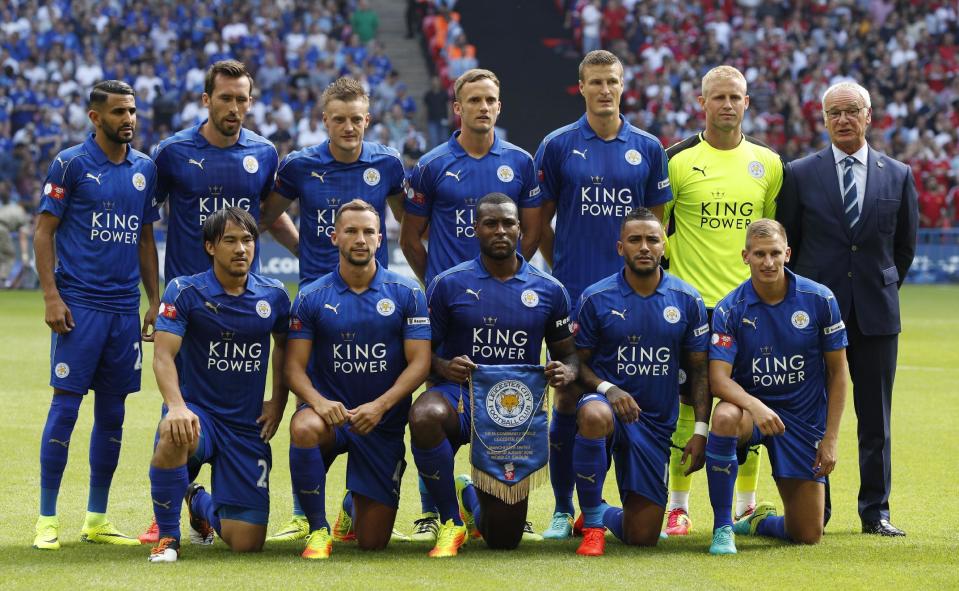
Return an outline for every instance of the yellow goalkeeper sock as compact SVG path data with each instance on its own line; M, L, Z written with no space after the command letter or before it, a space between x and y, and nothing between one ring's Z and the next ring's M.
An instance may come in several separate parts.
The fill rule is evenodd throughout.
M737 498L735 515L740 515L751 505L756 506L756 491L758 486L759 474L759 468L761 461L762 446L751 447L748 453L746 461L739 468L736 484L736 488Z
M673 447L670 452L669 475L669 486L670 492L668 510L679 508L688 511L688 500L692 477L684 474L688 466L681 463L684 448L694 433L695 425L695 413L692 406L680 403L679 417L672 438Z

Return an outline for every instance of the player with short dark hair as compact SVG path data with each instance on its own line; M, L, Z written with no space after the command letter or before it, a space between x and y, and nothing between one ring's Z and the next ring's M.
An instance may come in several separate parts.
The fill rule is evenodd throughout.
M129 146L136 129L135 93L127 83L113 80L98 83L90 93L88 116L95 130L83 143L60 152L51 164L44 184L34 242L37 270L44 296L46 324L52 329L51 384L54 391L40 446L40 515L36 527L35 548L58 550L60 545L56 504L71 438L83 396L92 388L95 392L93 429L90 446L90 492L81 539L88 542L135 546L138 541L117 531L105 517L110 487L119 457L127 394L140 390L142 340L150 342L159 304L157 258L152 223L159 218L154 199L157 177L156 167L148 157ZM139 314L141 280L150 304L141 326Z
M468 522L473 522L491 548L515 549L526 528L527 499L510 505L494 496L475 490L463 476L455 486L453 475L455 450L472 440L471 415L463 401L463 388L475 365L539 364L544 338L552 359L544 370L552 387L566 386L576 378L578 367L569 319L569 295L557 280L530 265L516 251L520 230L519 210L512 197L497 192L477 201L475 231L481 254L440 274L429 286L428 297L433 334L432 372L437 376L429 390L416 399L410 412L411 445L417 468L437 506L441 523L431 557L455 556L470 533L459 512L457 494Z
M583 539L576 553L589 556L603 555L605 546L605 526L627 544L651 546L658 542L667 498L666 479L671 436L678 413L678 371L681 358L685 363L694 401L708 413L710 401L707 385L707 355L709 327L702 299L693 287L663 271L659 265L665 248L665 234L658 217L645 208L634 209L624 218L616 248L625 264L623 269L585 289L580 302L576 340L580 361L580 381L588 393L579 401L573 463L580 506L583 512ZM617 480L624 509L610 507L601 500L608 464L607 453L615 459ZM704 462L704 444L691 448L690 472L700 469Z
M352 512L341 512L339 530L352 533L361 549L382 549L389 543L398 506L406 452L403 440L413 391L424 382L430 366L430 327L425 298L419 286L381 266L374 256L382 240L381 221L375 207L361 200L353 200L337 208L332 239L338 250L339 264L334 271L301 288L293 307L285 373L287 381L302 402L291 422L290 467L294 490L308 520L310 532L302 558L323 560L331 555L333 536L325 514L326 472L336 456L347 452L346 486L351 493Z
M289 321L290 299L281 282L251 272L258 235L257 224L251 214L242 208L228 207L212 213L203 224L204 249L212 264L205 273L171 279L167 286L160 309L153 366L166 411L157 429L156 445L150 467L151 495L159 535L149 557L149 562L175 562L179 557L181 504L185 499L190 517L190 536L193 543L213 544L214 532L235 552L260 551L265 540L269 511L269 474L273 459L268 442L276 432L289 395L280 376ZM188 462L195 473L203 463L211 463L212 495L197 483L189 483ZM272 398L264 402L263 397L271 351L270 336L274 340Z
M604 50L588 52L579 65L579 89L585 101L586 112L577 122L560 128L547 135L538 148L535 159L540 181L543 203L541 252L552 267L553 273L569 291L574 304L573 319L576 320L576 304L585 287L620 270L622 261L610 236L617 235L623 217L636 207L647 207L661 220L665 205L671 199L666 154L658 139L630 124L620 112L620 101L623 91L623 67L616 55ZM569 388L556 391L550 429L550 474L555 500L554 515L543 537L563 540L572 534L574 477L572 467L573 442L576 431L576 404L583 392L578 383ZM556 215L556 234L550 223Z
M718 303L714 312L709 360L709 378L712 392L722 400L714 410L706 450L706 469L715 522L711 554L736 554L735 535L762 535L811 545L820 541L824 525L825 479L833 470L837 459L837 440L847 390L846 331L836 299L828 288L785 269L791 254L782 224L763 218L750 223L741 257L750 270L750 277ZM749 447L761 444L767 448L773 475L785 506L785 516L779 516L773 503L760 503L751 514L732 523L733 484Z

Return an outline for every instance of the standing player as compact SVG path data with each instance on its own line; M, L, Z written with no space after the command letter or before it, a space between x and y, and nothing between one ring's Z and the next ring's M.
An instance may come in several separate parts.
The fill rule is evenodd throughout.
M323 560L331 555L333 537L325 514L326 472L337 455L348 453L346 484L353 501L352 515L341 513L340 519L350 519L358 545L365 549L383 549L390 540L406 463L403 439L413 391L424 382L430 367L430 327L425 298L419 286L382 267L374 257L382 239L382 223L375 208L362 200L353 200L337 209L332 240L338 250L339 263L334 271L302 288L293 308L286 374L288 382L303 403L291 421L290 467L294 489L309 521L310 534L302 558ZM351 529L338 522L338 529Z
M790 255L784 228L777 222L763 218L749 225L742 257L752 276L724 298L716 307L709 357L709 379L712 390L721 400L715 409L707 444L706 464L711 504L714 512L714 531L710 554L736 554L735 535L763 535L805 544L817 544L823 533L826 478L836 464L839 427L845 402L848 374L845 350L848 341L837 301L828 288L784 269ZM764 502L734 525L731 517L733 490L739 464L752 444L767 447L773 475L784 503L785 516L778 516L774 504Z
M330 241L334 230L334 218L340 206L354 198L361 198L375 208L380 221L379 233L385 237L386 206L390 207L397 219L402 219L404 170L400 154L390 147L364 140L365 132L370 123L369 98L361 84L352 78L341 77L328 86L321 98L323 105L323 121L329 137L328 141L290 154L281 163L273 191L265 203L260 227L270 224L289 207L292 200L300 199L302 239L299 272L301 288L335 270L339 260L338 248ZM271 542L306 538L309 526L294 493L294 510L292 518L270 537ZM388 268L389 255L387 243L383 240L375 255L380 266Z
M540 201L533 160L526 151L495 136L494 127L501 109L499 80L492 71L472 68L460 76L454 84L454 113L461 118L461 126L447 141L424 155L408 176L409 188L401 230L400 243L407 262L426 287L443 271L477 256L478 250L475 232L475 208L480 197L493 192L506 193L519 207L522 235L521 252L527 260L535 254L540 234ZM420 479L422 517L415 522L413 541L435 541L438 529L437 508ZM422 243L428 231L429 251ZM536 536L529 527L528 535Z
M139 390L142 360L141 338L150 342L159 304L157 260L152 224L158 217L155 205L156 168L151 159L129 146L137 126L134 90L124 82L112 80L98 83L89 94L89 116L95 130L84 143L60 152L50 166L44 186L35 238L36 266L44 295L46 324L53 330L51 353L51 382L54 392L40 447L41 488L40 512L33 546L39 549L60 549L56 502L68 454L69 444L83 397L91 387L95 391L94 422L90 446L90 488L86 518L81 534L82 541L133 546L140 542L117 531L106 518L109 490L119 457L126 395ZM138 317L140 297L138 283L142 280L150 304L141 326Z
M192 541L212 544L214 530L235 552L260 551L265 540L269 511L269 475L272 459L269 443L281 420L288 394L280 376L289 321L290 300L281 282L251 273L258 230L255 220L245 209L230 207L213 212L203 224L204 248L213 265L204 273L172 279L164 295L158 324L153 366L166 411L159 425L157 441L149 471L154 512L160 536L149 557L150 562L175 562L179 556L181 502L185 499L189 512ZM212 496L188 477L187 460L193 465L212 464ZM272 399L263 401L272 334L275 346L272 355L274 372Z
M416 466L438 508L441 525L431 557L455 556L469 534L457 506L458 494L467 521L474 521L490 548L515 549L525 531L528 499L510 506L494 496L475 491L465 478L453 485L454 451L472 439L470 407L462 399L466 381L475 365L538 364L544 338L552 358L545 370L549 383L555 387L566 386L577 378L578 364L570 326L568 294L558 281L528 264L516 251L520 233L519 210L512 198L497 192L481 198L476 207L475 231L481 254L440 274L429 287L428 298L433 334L432 372L439 377L427 392L418 397L410 412L411 447Z
M747 227L754 220L775 215L775 200L782 184L783 164L776 153L742 133L741 124L749 103L746 80L738 70L729 66L717 66L703 77L698 101L705 114L706 126L704 131L669 148L669 173L674 199L666 208L667 225L670 229L668 254L671 273L695 286L703 298L709 315L719 300L749 275L738 263ZM681 377L681 403L670 460L670 497L666 533L670 535L688 535L692 525L688 513L688 499L692 479L684 466L685 448L693 433L704 435L709 427L698 422L690 400L688 382ZM738 484L737 516L748 514L755 505L755 492L758 481L759 451L757 446L743 467Z
M662 146L655 137L629 124L619 111L623 85L623 67L616 55L604 50L587 53L579 67L579 87L586 104L586 112L577 122L554 131L545 138L537 151L535 159L541 182L543 205L541 250L553 269L553 274L568 290L574 303L586 287L620 270L622 261L609 237L619 232L621 221L633 208L645 206L662 220L665 204L671 199L666 156ZM567 389L557 390L550 429L550 474L556 503L551 525L544 534L545 538L562 539L571 536L574 480L572 466L573 441L576 430L576 403L583 390L576 384ZM555 214L557 219L555 236L550 222Z
M652 546L658 541L667 499L666 481L670 441L678 413L678 373L680 357L684 359L698 421L708 423L711 406L707 383L708 322L702 299L692 286L664 272L659 266L665 246L665 236L659 220L649 209L633 209L624 219L617 247L626 267L586 289L579 308L576 342L581 363L580 379L589 394L579 401L573 463L579 500L584 517L583 540L576 553L595 557L605 553L605 524L620 539L629 544ZM607 447L615 457L617 478L623 509L609 508L601 500L608 465ZM705 436L692 437L687 453L691 458L689 473L700 469L704 462Z

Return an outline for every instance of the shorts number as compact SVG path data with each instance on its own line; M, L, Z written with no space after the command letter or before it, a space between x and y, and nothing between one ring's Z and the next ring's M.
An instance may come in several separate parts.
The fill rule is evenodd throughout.
M257 462L258 467L261 469L261 475L257 481L256 486L263 488L268 488L268 481L269 469L267 461L264 459L259 459Z
M137 355L133 370L142 370L142 356L141 343L138 342L133 344L133 347Z

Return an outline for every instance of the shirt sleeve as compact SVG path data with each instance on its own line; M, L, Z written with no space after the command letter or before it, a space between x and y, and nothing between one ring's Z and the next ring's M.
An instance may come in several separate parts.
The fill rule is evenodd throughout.
M186 333L190 309L187 297L181 297L182 290L178 279L167 284L165 291L162 297L156 324L156 330L171 333L183 337Z
M147 175L147 185L145 193L143 219L145 224L152 224L160 219L160 210L161 206L157 199L157 194L158 176L156 167L154 166L153 175Z
M295 175L295 167L291 162L290 156L287 156L278 167L276 178L273 186L273 190L285 198L292 201L299 197Z
M657 140L649 151L649 174L645 190L644 203L646 207L650 207L664 204L672 200L673 196L670 186L670 181L668 167L668 158L661 144Z
M294 301L289 318L289 329L288 338L292 339L313 340L315 327L310 304L306 299L303 292L299 292Z
M704 352L709 349L710 329L708 322L708 318L703 299L697 295L697 297L689 297L686 309L687 318L690 318L684 338L684 352Z
M782 187L784 167L781 158L775 156L770 159L768 167L769 181L766 193L764 197L763 217L771 219L775 219L776 215L777 203L776 199Z
M72 179L69 174L71 160L65 160L61 152L50 164L43 186L38 213L47 212L59 218L63 216L69 206L73 185Z
M277 294L275 298L274 305L275 314L276 318L271 332L275 334L286 334L290 331L291 319L291 304L289 296L285 288L276 289Z
M596 313L594 298L584 292L580 299L579 311L577 317L577 326L575 330L575 344L578 349L595 349L599 343L601 328L599 320Z
M400 156L396 152L390 151L391 158L387 161L386 172L386 177L389 182L387 196L395 195L399 193L405 193L406 184L405 175L405 171Z
M445 340L448 324L449 316L448 312L445 291L445 284L440 283L444 276L437 276L433 281L428 289L426 297L428 308L432 340L441 343Z
M555 151L550 148L551 141L544 139L537 150L534 160L535 167L540 190L540 197L541 201L553 201L557 199L560 188L560 176L558 168L553 161L552 153Z
M536 170L532 157L525 156L522 171L522 186L518 201L519 208L533 208L540 207L542 199L540 186L537 180Z
M163 145L158 145L153 149L152 159L157 169L156 176L155 199L158 209L169 197L173 183L172 177L167 171L169 159L167 154L168 152Z
M712 322L712 333L709 350L709 359L723 361L733 365L735 360L738 347L736 337L732 329L733 323L731 319L732 311L728 309L728 305L723 300L715 309Z
M837 351L846 348L848 345L847 332L839 310L837 299L830 292L829 297L822 298L820 306L821 309L819 314L821 329L822 330L820 338L821 346L821 350L825 352Z
M404 311L404 315L405 323L403 329L403 338L406 340L431 340L431 331L430 320L425 297L422 290L417 287L409 289L409 293Z
M420 161L410 172L407 179L410 189L404 202L404 208L406 212L423 217L429 217L431 213L433 196L429 173L426 167Z
M267 175L261 191L260 198L261 201L266 200L276 185L277 173L278 169L279 159L275 146L270 143L271 150L266 151L266 159L268 163L266 174Z
M544 331L544 337L547 344L561 341L573 335L573 329L570 317L570 306L568 293L564 287L557 284L553 284L555 289L553 309Z

